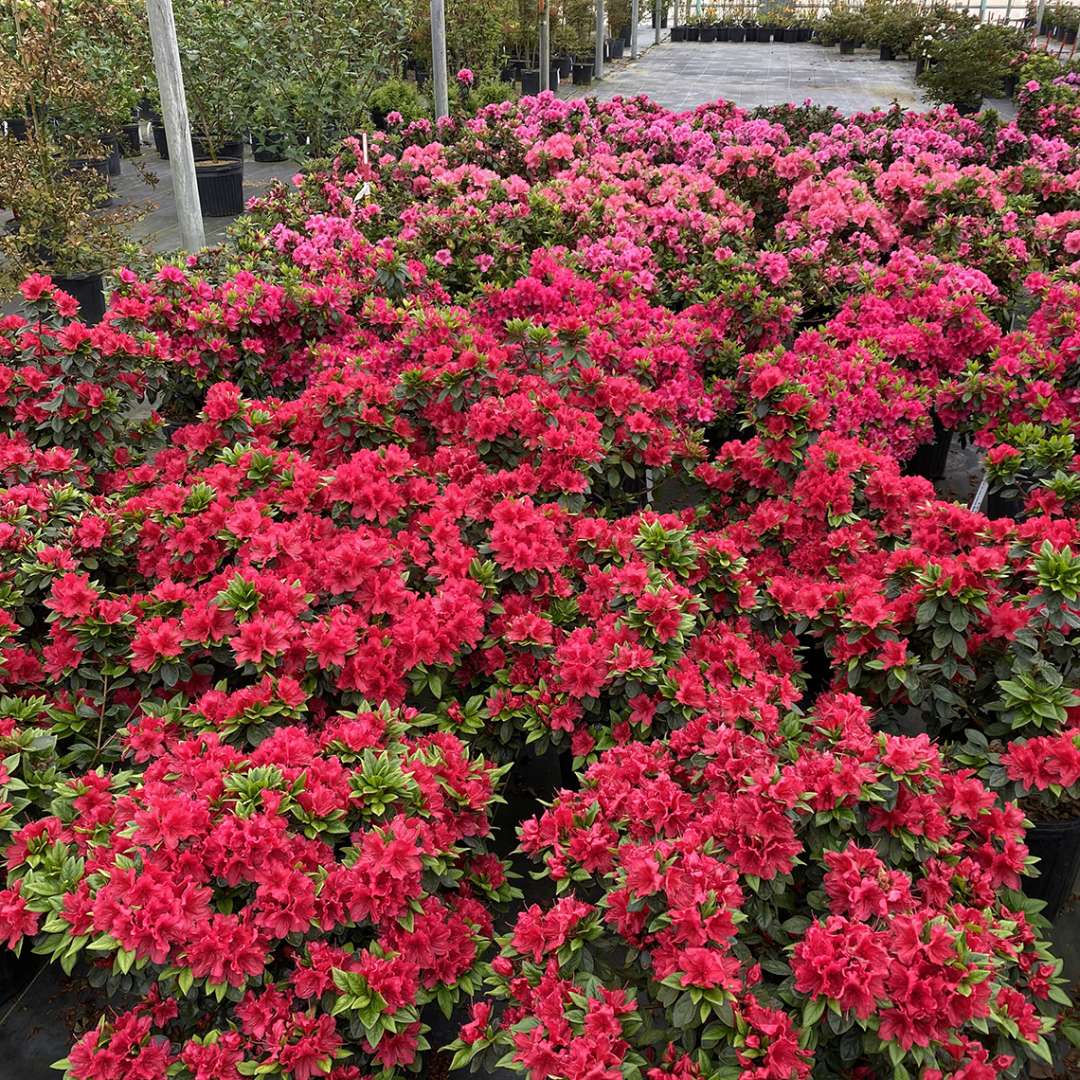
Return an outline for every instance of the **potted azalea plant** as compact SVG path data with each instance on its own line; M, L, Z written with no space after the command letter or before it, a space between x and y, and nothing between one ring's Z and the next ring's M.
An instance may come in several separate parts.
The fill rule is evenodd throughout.
M986 730L970 729L958 755L961 762L981 769L989 784L999 790L1004 798L1017 800L1035 826L1027 833L1028 848L1040 860L1038 880L1025 886L1029 893L1046 902L1046 917L1055 919L1069 898L1080 867L1080 732L1075 724L1080 714L1080 666L1077 647L1080 619L1076 612L1080 594L1080 554L1046 541L1034 555L1027 572L1028 604L1015 615L1017 626L1009 646L998 661L995 672L996 699L989 704Z

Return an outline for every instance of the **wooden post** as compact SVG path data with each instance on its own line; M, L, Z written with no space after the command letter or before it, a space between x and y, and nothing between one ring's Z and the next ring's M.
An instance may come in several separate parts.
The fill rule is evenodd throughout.
M430 0L431 37L432 49L432 72L436 121L449 115L449 108L444 0Z
M550 7L549 0L540 0L542 15L540 25L539 51L540 57L540 78L539 83L541 91L550 90L550 70L551 66L550 45Z
M631 0L631 59L637 60L639 56L638 25L639 21L639 0Z
M595 6L596 22L596 31L594 75L597 79L603 79L604 51L604 26L605 22L604 5L604 0L596 0Z
M192 143L174 17L171 0L146 0L150 36L167 140L181 245L189 253L196 252L205 246L205 235L196 178Z

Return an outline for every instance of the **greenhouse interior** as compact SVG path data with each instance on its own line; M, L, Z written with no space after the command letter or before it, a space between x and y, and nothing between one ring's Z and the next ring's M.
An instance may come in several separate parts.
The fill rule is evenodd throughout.
M0 1080L1078 1080L1080 1064L1080 4L1010 0L723 0L0 0Z

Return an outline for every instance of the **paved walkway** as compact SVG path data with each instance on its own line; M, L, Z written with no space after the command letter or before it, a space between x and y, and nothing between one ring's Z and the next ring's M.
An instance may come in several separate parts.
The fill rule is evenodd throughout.
M841 56L838 49L813 44L715 43L664 43L653 46L635 62L621 62L611 67L602 81L594 84L595 96L602 100L644 93L665 107L680 111L724 97L746 108L812 99L815 104L833 106L846 113L897 102L906 109L926 107L914 79L914 64L904 61L880 62L876 50L860 49L852 56Z
M666 107L680 112L723 97L745 108L811 100L817 105L832 106L847 114L897 102L906 109L924 109L928 106L914 80L914 64L908 61L880 62L877 50L861 49L851 56L841 56L837 47L827 48L817 44L733 43L671 43L665 29L662 43L654 46L652 28L643 25L638 33L643 50L637 61L621 60L607 66L604 79L595 83L586 93L601 100L644 94ZM1016 114L1012 101L986 101L1009 120ZM559 96L576 96L573 88Z
M111 186L118 201L124 203L149 203L157 207L131 226L131 236L154 251L163 252L175 250L180 246L179 232L176 220L175 199L169 161L160 159L152 147L147 147L138 162L140 168L158 177L155 185L148 185L133 161L123 160L121 177L113 178ZM250 198L265 191L275 178L287 181L298 169L295 163L261 163L253 161L248 150L244 173L244 198ZM221 243L232 218L203 218L207 245Z

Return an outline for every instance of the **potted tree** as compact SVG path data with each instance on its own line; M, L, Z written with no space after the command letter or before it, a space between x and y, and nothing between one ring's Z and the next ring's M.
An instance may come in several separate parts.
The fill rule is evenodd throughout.
M237 6L225 6L213 0L184 0L175 9L199 195L203 215L207 217L236 216L244 211L243 184L244 154L241 132L246 128L249 117L247 90L251 83L244 12Z

